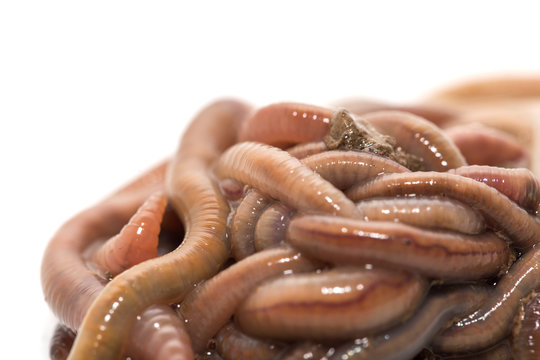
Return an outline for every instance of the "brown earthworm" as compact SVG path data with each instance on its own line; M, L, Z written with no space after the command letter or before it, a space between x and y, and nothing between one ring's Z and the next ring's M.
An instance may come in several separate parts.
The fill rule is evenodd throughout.
M75 332L66 326L61 324L57 324L54 331L50 344L49 356L51 360L63 360L67 359L70 350L74 341L75 337Z
M328 359L327 355L334 350L326 345L315 343L308 341L304 342L300 342L296 344L291 346L283 356L278 359L281 360L300 360L304 359L323 360L327 360Z
M347 216L357 216L358 213L354 204L340 191L331 184L319 176L285 151L264 144L245 142L233 146L223 153L217 162L214 171L219 178L232 178L255 188L264 194L281 201L291 208L303 211L316 211Z
M279 103L266 106L259 109L250 117L246 121L241 128L238 141L254 141L276 146L285 146L308 142L321 140L328 131L330 122L332 117L333 110L311 105L295 103Z
M470 178L488 185L496 189L529 212L534 213L538 211L540 204L540 183L533 173L529 169L523 168L512 169L488 166L472 165L450 170L447 172Z
M336 268L319 273L297 274L278 278L260 285L240 306L235 313L235 319L241 330L252 336L281 340L304 339L345 339L369 334L399 323L409 317L423 299L428 285L425 279L417 275L405 272L397 272L380 269L348 268Z
M487 298L490 292L487 287L475 286L466 286L442 290L430 294L425 302L415 314L404 323L388 331L384 331L378 335L355 340L339 346L330 358L336 360L355 360L366 359L389 360L406 360L411 359L430 343L431 339L452 319L464 316L478 309Z
M537 359L540 353L540 294L533 291L530 295L523 299L517 319L515 322L512 340L512 346L516 359L521 360L532 360Z
M285 150L294 157L299 158L297 159L302 159L308 156L317 154L323 152L327 150L326 144L322 141L318 141L314 142L301 143Z
M289 208L278 202L275 202L265 209L260 216L255 226L254 239L253 239L256 250L259 251L276 246L282 242L285 238L285 234L288 223L293 212Z
M457 322L452 326L435 337L432 343L432 347L436 352L449 353L457 353L479 351L497 343L511 332L512 322L518 311L521 299L540 285L540 248L533 248L519 259L510 269L508 273L500 279L495 288L493 293L479 310Z
M245 104L234 101L220 101L212 104L201 111L185 133L178 151L172 162L167 183L170 200L182 219L186 230L185 239L181 246L172 252L158 258L141 263L122 273L109 282L97 299L91 305L80 328L69 359L113 359L120 356L131 328L136 320L136 315L140 313L147 307L154 304L165 304L180 301L196 283L209 277L217 272L228 256L228 244L226 240L226 220L228 213L228 206L208 173L208 167L224 150L235 142L238 127L249 111Z
M420 273L428 277L458 280L471 279L480 279L495 275L505 268L509 260L510 251L506 243L493 233L489 232L474 236L447 232L430 231L403 224L391 222L369 222L332 216L318 215L295 216L290 222L287 232L287 241L307 255L337 264L380 264L392 267L397 267Z
M210 338L217 333L219 329L227 323L242 300L259 284L266 280L280 275L315 270L319 264L307 259L295 250L288 247L279 247L257 253L232 265L193 290L182 303L179 310L186 322L186 326L196 352L200 352L205 349Z
M359 182L387 173L406 172L410 172L410 170L396 162L387 158L367 152L349 151L328 151L318 154L312 155L302 159L302 163L338 188L341 189L346 189Z
M396 111L381 111L363 115L363 119L372 124L377 130L383 134L389 135L395 138L397 145L401 147L404 151L417 156L423 160L424 165L427 170L443 171L462 166L467 165L466 161L459 150L442 130L425 119L409 113Z
M257 190L251 188L246 194L236 209L231 220L229 233L231 245L232 256L238 261L256 252L254 241L254 233L256 224L259 217L266 207L271 203L271 199L262 194Z
M440 197L420 197L416 198L385 198L365 200L358 203L357 206L364 221L391 221L400 222L425 228L439 229L456 231L467 234L478 234L485 230L485 223L483 217L477 212L457 201Z
M503 230L511 239L515 247L522 249L530 248L540 240L540 222L536 217L529 214L495 189L483 183L457 175L446 173L426 172L391 174L382 176L366 183L351 188L346 194L355 201L374 197L403 196L414 196L419 195L428 196L439 195L451 197L464 203L481 212L484 217Z

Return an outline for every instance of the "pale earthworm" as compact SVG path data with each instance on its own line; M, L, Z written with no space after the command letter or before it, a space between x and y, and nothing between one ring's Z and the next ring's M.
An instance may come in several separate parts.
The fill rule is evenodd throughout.
M497 167L477 165L472 165L450 170L448 172L476 180L496 189L530 213L537 213L540 205L540 183L533 173L529 169L523 168L518 168L512 169Z
M226 360L274 360L280 358L287 346L285 343L255 338L242 333L233 322L229 322L219 330L215 339L217 352Z
M346 189L360 182L383 174L401 172L410 172L410 170L396 162L385 157L362 151L337 151L335 150L309 156L301 160L303 164L340 189Z
M259 251L279 245L285 238L285 234L288 223L293 213L291 209L278 202L274 202L265 209L260 216L255 226L255 228L253 240L256 250Z
M119 275L110 281L90 307L81 326L70 355L70 359L113 359L121 356L130 329L136 321L136 316L149 306L155 304L167 304L181 301L195 284L215 274L228 257L228 244L226 238L226 221L228 213L228 206L208 172L208 166L228 147L235 143L237 130L249 110L245 104L234 101L222 101L214 103L202 110L188 128L170 167L167 187L169 198L184 223L186 232L184 242L173 252L137 265Z
M505 241L499 238L492 231L476 235L470 235L426 230L404 224L391 222L369 222L332 216L318 215L295 216L290 222L287 232L287 241L307 255L329 262L339 264L376 264L413 271L432 278L454 280L471 280L491 277L504 270L509 262L511 253Z
M302 159L308 156L318 154L323 152L327 150L326 144L322 141L313 141L315 142L300 143L285 150L294 157L299 158L297 159Z
M167 202L165 195L161 191L149 197L131 218L118 234L105 242L94 254L91 258L91 262L95 263L101 274L106 278L111 278L131 267L146 260L157 257L158 237L160 231L161 223Z
M478 79L453 86L436 94L437 97L453 99L465 102L483 100L501 101L507 99L515 99L540 98L540 77L522 76L502 76L495 78L488 78Z
M53 336L52 336L49 349L49 355L51 360L64 360L67 358L75 338L75 332L66 326L58 323L54 330Z
M332 116L333 110L321 107L306 104L294 103L276 103L260 108L243 124L239 134L239 142L248 141L262 142L271 145L282 147L296 144L321 140L328 131Z
M233 146L223 153L217 162L214 171L219 178L232 178L257 189L262 193L280 201L291 208L301 211L322 212L352 217L358 214L354 203L330 183L323 179L285 151L267 145L250 142L244 142Z
M427 172L416 172L412 173L405 173L384 175L366 183L351 188L346 194L355 201L376 197L401 196L431 196L435 195L448 196L464 203L481 212L485 218L504 231L510 238L514 246L521 249L527 249L540 241L540 221L493 188L483 183L457 175L447 173Z
M432 338L450 321L457 317L463 317L477 310L488 297L490 293L487 287L475 286L462 286L438 291L431 293L415 314L405 322L389 330L373 336L353 340L338 347L330 358L332 360L362 360L366 359L389 360L406 360L411 359L430 343Z
M260 285L240 306L235 313L235 319L241 330L252 336L281 340L312 340L316 339L337 340L370 334L396 324L410 317L424 297L428 286L427 281L418 275L405 272L380 269L367 269L359 267L336 268L318 273L296 274L278 278Z
M512 338L512 348L517 360L531 360L538 359L540 352L540 294L534 291L523 300L519 310L518 317L515 322Z
M479 351L495 344L509 334L512 329L512 322L518 311L521 300L540 285L540 248L533 248L514 263L506 275L501 278L495 287L494 292L482 306L479 310L457 322L452 326L435 337L432 343L433 350L442 353L458 353Z
M418 197L414 198L380 198L361 201L357 205L363 220L368 221L389 221L400 222L424 228L447 230L468 234L479 234L485 230L485 222L482 216L476 211L458 201L441 197Z
M493 128L477 124L466 124L446 128L445 132L459 149L469 164L474 165L483 165L507 167L528 167L530 163L530 157L527 149L509 134Z
M459 150L442 130L430 122L420 117L409 113L396 111L381 111L363 115L362 118L371 124L379 131L396 139L396 144L406 152L418 156L422 161L426 170L443 171L462 166L467 165L466 161Z
M258 190L252 189L247 191L244 197L239 204L231 218L230 225L229 236L231 244L231 250L233 258L238 261L254 253L256 249L253 241L255 228L258 219L260 215L271 202L271 199L260 193Z
M296 250L286 247L279 247L257 253L232 265L193 290L180 305L179 311L186 322L186 326L191 338L194 350L199 353L205 349L210 338L217 333L219 329L227 323L240 303L253 291L256 286L264 281L283 274L288 274L315 270L320 264L307 259Z

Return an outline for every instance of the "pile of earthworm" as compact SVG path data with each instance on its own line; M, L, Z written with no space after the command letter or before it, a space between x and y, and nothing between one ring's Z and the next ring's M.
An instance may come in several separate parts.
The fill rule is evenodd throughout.
M177 153L99 203L73 217L59 229L47 247L42 264L42 282L45 298L59 321L50 344L51 359L473 359L534 359L540 350L540 258L539 181L527 167L531 165L530 134L517 126L493 126L464 120L470 113L465 107L433 105L401 106L370 102L350 102L332 108L293 103L277 103L255 109L237 100L223 100L208 105L196 116L181 139ZM487 88L497 94L496 83ZM540 94L537 88L524 93Z

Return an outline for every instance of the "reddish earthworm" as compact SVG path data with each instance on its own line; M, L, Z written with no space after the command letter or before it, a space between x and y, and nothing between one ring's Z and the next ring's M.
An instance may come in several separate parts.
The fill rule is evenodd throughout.
M294 157L299 158L297 159L302 159L308 156L317 154L326 151L327 147L325 143L321 141L315 141L317 142L300 143L285 150Z
M49 356L51 360L63 360L67 359L69 353L75 338L75 332L66 326L61 324L57 324L54 331L50 344Z
M530 212L535 213L538 211L540 204L540 184L538 180L530 170L525 168L510 169L497 167L474 165L450 170L447 172L470 178L488 185L496 189L516 203L521 207Z
M540 240L540 222L536 217L529 214L495 189L483 183L457 175L447 173L427 172L415 172L385 175L352 188L346 194L355 201L374 197L403 196L414 196L419 195L428 196L439 195L451 197L464 203L482 212L486 219L501 227L511 239L515 247L522 249L528 249Z
M318 264L307 259L295 250L288 247L280 247L260 252L234 264L200 285L186 297L180 307L180 312L185 320L187 329L191 337L193 346L196 352L200 352L205 349L210 338L217 333L219 329L227 323L242 300L259 284L268 279L284 274L316 270Z
M259 251L276 246L282 242L285 238L285 234L288 223L293 212L289 208L278 202L275 202L265 209L260 216L255 226L254 237L254 245L257 251Z
M540 294L533 292L523 300L514 329L512 339L512 346L515 357L519 360L532 360L537 359L540 353Z
M209 277L217 272L228 256L228 245L226 239L226 220L228 213L228 206L209 176L207 168L224 150L236 141L237 128L249 110L244 104L233 101L221 101L206 107L188 128L170 168L167 185L171 202L183 220L186 230L185 240L176 250L161 257L144 262L122 273L109 282L97 299L92 303L79 330L70 359L112 359L120 356L127 339L128 331L133 325L137 314L152 304L165 304L180 301L196 283Z
M404 323L388 331L383 332L377 335L355 340L342 345L338 348L330 358L337 360L345 359L350 360L373 359L382 360L406 360L411 359L430 343L431 339L450 321L457 317L462 317L471 313L478 309L487 298L490 292L487 287L473 286L465 286L452 289L447 289L431 294L415 315Z
M468 165L459 150L442 130L425 119L409 113L396 111L381 111L365 114L362 118L372 124L381 133L394 137L398 146L408 153L415 155L422 159L427 170L444 171L461 166Z
M403 224L391 222L368 222L345 218L320 215L296 216L291 220L287 232L287 241L307 255L337 264L380 264L392 267L397 267L420 273L428 277L458 280L473 279L480 279L495 275L505 268L509 260L510 251L506 243L493 233L489 232L474 236L447 232L430 231Z
M235 314L235 319L241 330L252 336L281 340L302 339L345 339L375 332L398 323L409 317L423 299L428 285L422 277L410 273L389 271L381 269L347 268L337 268L319 273L297 274L278 278L262 284L240 305Z
M367 152L351 151L328 151L318 154L309 156L302 159L302 163L338 188L341 189L346 189L359 182L385 173L410 172L410 170L396 162L387 158Z
M250 141L262 142L271 145L283 147L296 144L321 140L328 131L332 116L333 110L321 107L311 105L295 103L278 103L266 106L259 109L243 124L239 134L239 142Z
M540 285L540 248L533 248L519 259L510 269L508 273L500 279L495 288L493 293L479 310L457 322L451 327L434 338L432 346L436 352L449 353L457 353L479 351L495 344L511 332L512 322L518 311L521 299L528 295L531 291Z
M256 224L259 217L266 207L271 203L271 199L262 194L257 190L251 188L246 194L238 206L232 217L230 225L230 233L231 249L233 257L238 261L256 252L254 241L254 233Z
M420 197L416 198L386 198L365 200L358 203L357 206L364 221L391 221L400 222L425 228L451 230L467 234L478 234L485 230L485 223L483 217L477 212L457 201L440 197Z
M220 189L223 194L226 198L228 200L232 202L236 201L241 199L244 194L245 190L245 186L237 181L232 179L224 179L219 182Z
M232 146L219 158L214 169L217 176L221 178L231 178L256 188L262 193L280 201L291 208L303 211L316 211L347 216L357 216L358 213L354 204L340 191L331 184L319 176L285 151L263 144L246 142Z

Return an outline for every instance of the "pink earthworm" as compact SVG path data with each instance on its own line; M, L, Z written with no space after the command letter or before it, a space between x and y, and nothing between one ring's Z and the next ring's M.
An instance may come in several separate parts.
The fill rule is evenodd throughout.
M91 261L96 264L101 274L105 274L104 278L111 278L131 267L146 260L157 257L158 236L160 231L160 226L167 202L165 195L160 192L152 195L141 206L119 233L103 244L92 256Z
M512 339L512 347L516 359L521 360L533 360L537 359L540 352L540 294L534 291L525 298L522 302L518 317L515 322Z
M276 246L283 242L285 238L285 234L288 223L293 213L291 209L278 202L274 202L265 209L260 216L255 226L253 243L257 251L259 251Z
M479 79L456 85L445 90L436 95L437 97L448 98L464 101L486 101L490 100L499 101L506 99L532 98L536 98L540 97L540 77L528 76L503 76L499 77L494 77Z
M517 314L521 300L540 285L540 248L534 248L522 256L498 282L493 293L477 312L458 321L452 326L435 337L432 343L433 351L443 353L460 353L478 351L493 345L511 333L513 320Z
M186 322L186 326L196 352L200 353L205 349L210 338L217 333L219 329L227 323L239 305L257 285L264 281L280 275L315 270L320 264L307 259L297 251L288 247L279 247L257 253L232 265L193 290L180 305L179 311Z
M296 103L276 103L258 109L243 125L239 134L239 142L249 141L262 142L271 145L282 147L302 143L321 140L328 131L330 122L332 118L333 110L321 107L311 105Z
M459 232L467 234L479 234L485 230L485 222L482 216L476 211L458 201L439 197L419 197L415 198L380 198L362 201L356 204L364 221L389 221L400 222L425 228L439 229Z
M463 286L438 291L430 294L424 303L412 317L402 324L374 336L367 337L348 342L338 347L330 358L336 360L340 359L355 360L369 359L386 360L407 360L412 358L431 342L432 338L452 320L457 317L463 317L477 310L488 297L490 293L487 287L477 286Z
M245 104L234 101L221 101L212 104L200 112L185 133L177 153L172 162L167 181L168 197L183 221L186 230L185 239L181 246L170 253L137 265L119 275L110 281L90 307L81 326L70 355L70 359L114 359L120 356L127 341L128 331L136 321L136 316L149 306L156 304L167 304L181 301L195 284L210 277L217 272L226 260L229 252L226 236L226 224L229 208L209 174L208 167L225 149L235 143L238 127L250 110Z
M362 118L371 124L381 133L395 138L397 146L401 147L406 152L417 156L422 160L426 170L443 171L462 166L467 165L466 161L459 150L442 130L430 122L420 117L409 113L396 111L381 111L363 115Z
M61 324L57 324L54 331L50 344L49 356L51 360L66 360L70 351L76 335L75 332L68 327Z
M348 216L357 216L358 212L354 204L340 191L331 184L319 176L285 151L263 144L248 142L243 142L230 148L219 158L214 169L217 176L221 178L232 178L255 188L264 194L281 201L286 205L294 209L302 211L315 211Z
M462 153L468 163L472 165L483 165L507 167L528 167L530 162L530 157L526 148L510 135L504 132L490 127L477 124L467 124L446 128L445 132Z
M540 206L540 183L533 173L529 169L523 168L512 169L488 166L476 165L472 165L450 170L448 172L473 179L477 181L482 182L496 189L530 213L537 213Z
M237 181L232 179L224 179L220 181L219 186L221 191L226 198L228 200L232 202L239 200L245 195L245 186Z
M300 143L285 150L294 157L299 158L297 159L302 159L308 156L318 154L327 151L327 145L322 141L313 141L315 142Z
M406 172L410 172L410 170L396 162L387 158L367 152L353 151L339 151L335 150L309 156L301 160L303 164L340 189L346 189L359 182L387 173Z
M236 209L232 217L230 224L230 229L229 234L231 245L232 256L238 261L256 252L254 241L254 233L257 221L259 217L266 207L271 203L271 199L261 193L257 190L251 188L246 194Z
M391 222L368 222L352 219L322 215L305 215L295 217L290 221L287 233L287 241L307 255L326 261L339 264L376 264L413 271L432 278L459 280L481 279L496 275L505 269L510 259L510 250L507 244L490 231L479 235L469 235L425 230L403 224Z
M235 314L235 319L241 330L252 336L280 340L337 340L370 334L396 324L408 318L424 298L428 285L425 279L415 274L378 269L348 268L337 268L319 273L296 274L275 279L261 285L240 305Z
M414 196L418 195L429 196L437 195L448 196L464 203L481 212L485 218L504 231L510 238L514 246L521 249L528 249L540 240L540 221L493 188L483 183L457 175L447 173L427 172L415 172L413 173L388 174L350 189L346 194L355 201L376 197L401 196Z

